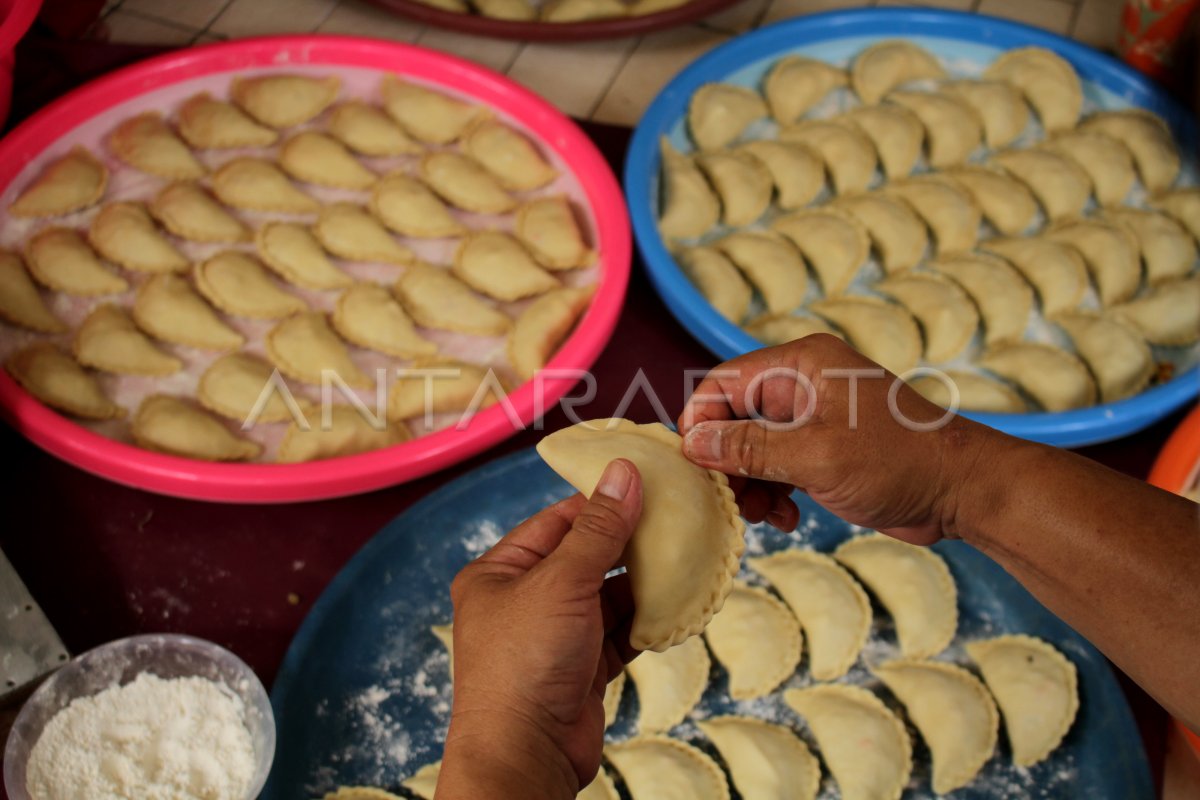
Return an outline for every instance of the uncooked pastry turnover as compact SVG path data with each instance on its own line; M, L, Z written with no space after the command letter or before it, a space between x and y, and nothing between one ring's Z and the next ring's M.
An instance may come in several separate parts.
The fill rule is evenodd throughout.
M701 632L721 607L731 588L744 547L742 522L725 475L698 467L683 457L679 435L656 423L641 425L622 419L587 421L544 437L537 450L547 463L578 490L590 496L607 465L615 458L625 458L637 465L643 481L643 514L621 560L629 574L636 609L629 640L634 649L663 651Z

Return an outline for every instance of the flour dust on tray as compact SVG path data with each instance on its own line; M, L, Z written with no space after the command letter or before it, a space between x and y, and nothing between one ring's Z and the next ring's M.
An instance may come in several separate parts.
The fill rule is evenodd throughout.
M113 686L93 696L77 699L53 717L31 751L27 781L31 800L242 800L246 799L257 767L251 736L245 724L245 710L242 700L212 681L196 677L165 679L144 673L125 686Z

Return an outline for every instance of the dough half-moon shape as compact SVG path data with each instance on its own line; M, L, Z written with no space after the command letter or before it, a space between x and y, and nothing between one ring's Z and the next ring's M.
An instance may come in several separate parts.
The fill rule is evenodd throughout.
M1053 226L1044 234L1047 238L1075 247L1081 254L1095 283L1102 305L1106 306L1125 301L1135 294L1141 282L1141 267L1137 239L1125 226L1094 218L1082 218L1060 222Z
M834 553L834 557L853 572L879 600L893 618L902 653L909 658L924 658L936 655L947 647L956 634L958 615L956 586L945 561L930 549L908 544L881 534L874 534L847 540Z
M817 301L810 304L808 309L835 324L846 336L851 344L866 356L894 374L901 375L917 366L923 350L922 337L916 321L904 307L874 297L860 296L842 296Z
M826 295L838 295L847 288L870 255L870 238L867 228L852 214L839 208L826 206L814 209L805 209L779 217L772 222L772 229L788 238L804 256L815 272Z
M205 91L186 100L178 112L178 127L181 135L192 146L201 149L216 149L250 147L265 147L274 143L278 137L277 132L258 124L234 104L214 98Z
M701 632L719 610L732 587L744 544L744 526L725 475L698 467L683 456L680 436L659 424L640 425L623 419L585 421L545 437L537 446L540 456L563 478L589 497L610 461L618 457L630 459L641 472L644 499L642 517L622 557L630 579L635 610L629 642L635 649L663 651Z
M419 334L410 318L387 288L371 282L361 282L342 292L331 318L333 326L341 336L359 346L403 358L433 357L437 352L437 346Z
M828 684L784 691L784 701L804 718L817 741L822 757L838 786L843 800L899 800L911 772L911 742L902 721L870 691L861 687L837 684Z
M714 242L713 246L725 254L743 273L758 290L765 302L769 313L780 314L789 312L800 306L808 289L807 269L797 249L785 238L773 232L744 230L735 232Z
M1048 49L1037 47L1026 47L1006 51L984 73L985 78L1009 83L1021 91L1033 107L1046 131L1055 132L1074 128L1079 118L1083 102L1082 88L1079 77L1069 62Z
M173 234L192 241L226 243L248 241L252 238L251 230L234 216L197 184L190 182L177 182L164 187L150 203L149 210L160 223Z
M266 334L266 350L272 362L285 374L301 382L321 386L328 373L352 387L372 387L374 383L352 360L345 344L333 331L325 314L318 312L303 312L284 319Z
M1087 368L1077 357L1055 346L1033 342L1011 342L990 347L979 360L980 366L1017 384L1047 411L1062 411L1087 407L1096 402L1096 385Z
M678 252L675 256L679 265L713 307L724 317L738 324L748 313L753 294L751 287L731 260L723 253L711 247L691 247Z
M938 255L971 250L977 242L983 211L970 192L952 178L942 174L924 175L886 185L884 191L897 196L911 205L920 217L926 222L933 234Z
M718 150L735 141L751 123L768 115L767 103L755 90L744 87L720 83L711 83L700 87L693 95L689 104L687 118L689 131L700 150Z
M1069 334L1079 356L1086 362L1096 380L1101 403L1115 402L1135 395L1147 386L1156 371L1154 358L1143 336L1134 328L1116 317L1085 311L1078 311L1060 315L1053 320Z
M1160 283L1140 297L1112 309L1115 315L1132 325L1151 343L1169 346L1180 346L1194 343L1200 339L1200 276Z
M141 447L183 457L212 461L239 461L257 458L263 450L259 444L234 435L223 422L189 401L181 398L157 393L143 400L134 417L131 428L133 438Z
M979 325L979 315L974 303L956 283L935 273L907 272L890 276L875 284L875 289L891 297L906 307L918 321L924 334L926 360L935 363L948 361L963 351L974 335Z
M1039 236L1029 237L989 239L980 244L980 249L1002 257L1016 268L1033 287L1039 296L1043 315L1050 316L1076 308L1082 302L1089 285L1087 268L1082 256L1075 247Z
M550 291L533 301L518 317L510 333L507 348L510 363L521 378L530 380L538 370L542 369L562 344L588 306L593 292L592 287L584 288L563 288Z
M294 410L306 415L313 407L305 400L290 399L296 402L290 404L285 396L273 385L272 378L275 368L263 358L244 352L226 354L214 361L200 377L196 398L207 409L239 423L269 423L292 420Z
M872 670L901 702L931 751L933 764L932 787L938 795L947 794L970 783L994 753L998 737L999 713L989 692L980 680L963 668L949 663L905 660L894 660Z
M730 792L724 773L710 757L702 751L681 741L661 736L637 737L625 742L607 746L604 751L606 757L623 778L633 800L662 800L676 797L691 800L729 800Z
M746 323L744 330L764 344L770 346L784 344L817 333L824 333L842 337L823 320L815 317L786 315L761 315Z
M498 336L508 331L513 323L508 316L491 305L445 269L421 262L409 265L392 290L418 326L453 331L480 336Z
M68 354L49 342L37 342L12 354L5 363L6 370L20 386L46 405L79 417L101 420L124 418L126 411L107 397L94 377Z
M331 75L322 77L294 74L268 74L235 78L229 91L234 102L260 122L273 128L280 129L299 125L314 118L334 102L341 87L341 78Z
M717 224L721 213L721 203L693 159L677 151L664 136L660 143L662 163L662 175L660 183L660 200L659 231L665 239L692 239L702 235Z
M896 39L882 41L865 49L855 57L851 72L852 85L861 100L868 105L877 103L894 88L912 81L945 77L945 72L936 56L923 48L906 40Z
M1195 243L1184 227L1167 214L1131 208L1120 208L1108 211L1107 216L1127 227L1137 240L1145 270L1147 282L1152 285L1171 279L1188 276L1195 265L1198 253Z
M1027 410L1027 403L1016 391L1004 383L975 373L949 369L945 374L956 386L959 396L959 408L970 411L998 413L1021 413ZM948 409L951 404L950 388L945 381L929 375L922 375L910 381L911 387L931 402Z
M88 234L88 240L98 253L107 259L131 270L154 273L179 272L189 268L189 260L181 254L164 234L156 228L150 215L142 204L134 202L116 202L105 205L92 221Z
M366 418L358 408L348 404L329 405L330 418L328 427L324 424L324 420L309 418L309 430L302 430L295 421L290 424L280 445L276 460L281 463L295 463L353 455L392 446L408 440L412 437L405 425L392 423L379 426Z
M1170 129L1162 118L1143 109L1128 109L1116 111L1101 111L1091 115L1081 123L1080 130L1087 132L1100 132L1121 141L1131 152L1143 183L1151 193L1159 193L1170 189L1178 176L1181 166L1181 160Z
M858 220L867 230L878 254L885 272L890 273L908 270L918 265L925 255L929 237L924 223L904 201L881 193L863 193L840 198L836 204Z
M250 254L234 250L224 250L194 267L193 275L198 292L218 308L230 315L259 319L279 319L309 308L301 298L286 291L274 281L264 266Z
M174 133L157 111L149 111L123 120L107 137L108 147L119 160L136 169L156 176L172 180L187 180L201 178L207 170L195 157L185 142Z
M750 699L767 695L794 673L801 656L801 636L798 621L785 604L763 589L739 582L734 585L721 610L711 621L705 631L705 636L714 655L728 673L730 695L736 700Z
M364 190L373 185L379 177L360 163L340 141L328 135L314 131L303 131L287 139L282 145L279 152L279 165L296 180L316 185L347 189Z
M315 237L328 252L340 258L359 261L371 261L396 264L409 264L415 259L412 251L391 236L380 221L361 206L352 203L340 202L324 206L312 230Z
M213 308L196 292L185 278L171 274L154 276L140 285L135 296L132 315L140 328L159 340L209 350L232 350L240 347L246 342L242 335L223 321Z
M108 169L87 150L81 147L77 147L47 165L24 189L8 210L16 217L44 217L64 215L90 206L98 202L103 196L108 180Z
M21 258L14 253L0 250L0 319L30 330L46 333L57 333L65 331L67 326L52 313L41 296Z
M698 726L716 747L729 770L735 788L745 800L814 800L820 787L821 772L819 762L802 740L786 727L749 717L724 716L698 722Z
M836 194L847 194L867 189L875 177L877 158L876 148L871 140L857 125L835 118L827 120L805 120L782 129L779 136L782 141L796 143L807 146L819 154L824 161Z
M181 360L159 349L134 323L127 313L116 305L105 304L96 308L84 321L77 332L73 346L75 356L81 364L111 373L136 375L163 376L174 374L184 367Z
M638 731L644 734L665 732L682 722L700 700L708 685L711 663L701 637L692 637L680 645L661 652L648 651L642 653L627 665L626 669L636 689L639 704Z
M776 61L764 80L764 91L771 114L778 123L785 124L794 123L832 91L848 84L848 75L844 70L820 60L796 56L787 56Z
M989 344L1022 339L1033 310L1033 291L1018 271L1003 259L980 253L963 253L940 258L931 266L961 285L977 306L984 325L985 341Z
M832 558L812 551L786 550L767 556L748 560L750 567L770 581L799 620L807 641L810 673L818 681L833 680L845 674L855 662L869 635L871 624L871 610L869 598L856 580Z
M1023 635L1007 635L968 643L964 646L969 656L979 667L988 688L1000 707L1012 752L1013 763L1024 768L1044 760L1062 741L1074 721L1079 705L1076 668L1072 662L1050 644L1034 637Z
M970 193L979 205L985 218L1002 234L1016 237L1028 230L1037 220L1039 207L1034 195L1024 183L999 169L976 166L962 166L946 173Z

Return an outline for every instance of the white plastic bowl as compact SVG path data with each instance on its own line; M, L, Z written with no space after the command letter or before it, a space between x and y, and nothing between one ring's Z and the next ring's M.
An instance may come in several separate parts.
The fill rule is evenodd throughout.
M246 712L244 722L251 735L257 766L246 800L256 798L265 784L274 756L276 737L275 723L268 695L253 671L235 655L213 643L183 635L160 634L131 637L104 645L75 658L52 676L30 697L18 716L8 737L4 758L4 784L10 800L31 800L26 785L26 771L30 753L50 719L77 698L94 695L114 685L126 685L143 673L151 673L161 678L200 677L222 684L242 699Z

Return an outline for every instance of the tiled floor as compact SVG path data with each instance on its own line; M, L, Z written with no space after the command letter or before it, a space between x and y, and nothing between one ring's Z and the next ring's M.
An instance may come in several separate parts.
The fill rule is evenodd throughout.
M1104 49L1115 44L1123 0L923 0L915 4L899 0L748 0L690 26L633 39L567 44L521 43L472 37L430 27L382 12L360 0L110 0L104 22L113 41L183 44L270 33L316 32L366 35L416 43L457 54L507 74L547 98L571 115L616 124L633 125L663 84L694 58L738 33L785 18L821 11L865 5L894 6L910 4L986 13L1037 25Z

